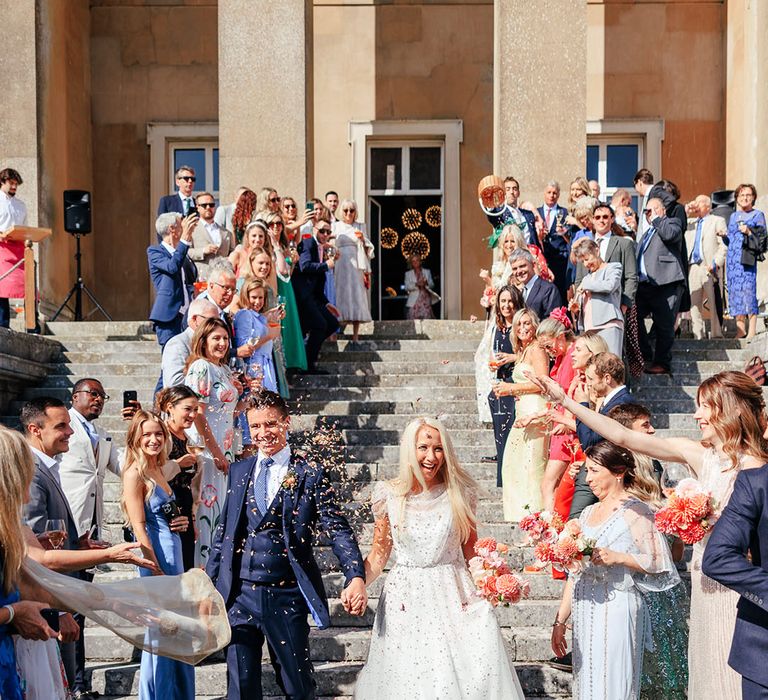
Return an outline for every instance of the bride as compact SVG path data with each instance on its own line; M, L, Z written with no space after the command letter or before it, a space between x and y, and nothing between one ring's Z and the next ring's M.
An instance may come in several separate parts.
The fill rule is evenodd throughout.
M416 698L450 700L522 700L524 694L506 653L492 606L477 596L465 562L474 555L473 546L477 539L475 515L477 484L459 463L450 439L440 421L419 417L406 426L400 445L400 471L397 480L376 483L372 498L375 523L373 547L365 562L367 587L382 573L394 546L396 562L387 577L375 617L368 660L357 681L354 697L369 700Z

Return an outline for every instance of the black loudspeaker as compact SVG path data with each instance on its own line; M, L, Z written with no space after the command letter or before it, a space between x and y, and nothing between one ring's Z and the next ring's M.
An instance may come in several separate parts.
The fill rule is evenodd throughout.
M722 190L718 191L711 192L712 207L724 206L735 206L735 190Z
M71 234L87 234L91 232L91 196L90 192L81 190L65 190L63 193L64 209L64 227L65 231Z

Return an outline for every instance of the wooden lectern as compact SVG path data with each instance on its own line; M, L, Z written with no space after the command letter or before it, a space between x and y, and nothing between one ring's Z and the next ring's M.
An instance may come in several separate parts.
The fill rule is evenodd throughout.
M37 304L36 272L35 259L32 244L41 242L52 235L52 230L48 228L41 228L22 226L14 226L8 231L7 240L25 242L24 259L25 281L24 305L25 327L27 332L35 331L37 323L37 316L36 312Z

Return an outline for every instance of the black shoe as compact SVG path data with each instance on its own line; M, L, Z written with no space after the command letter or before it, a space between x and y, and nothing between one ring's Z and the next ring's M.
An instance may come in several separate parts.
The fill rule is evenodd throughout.
M497 456L485 456L481 458L480 462L483 463L497 463Z
M100 697L100 693L97 691L73 691L72 696L73 700L96 700Z
M568 652L565 656L561 657L554 657L547 662L553 667L561 670L568 671L572 671L572 653Z

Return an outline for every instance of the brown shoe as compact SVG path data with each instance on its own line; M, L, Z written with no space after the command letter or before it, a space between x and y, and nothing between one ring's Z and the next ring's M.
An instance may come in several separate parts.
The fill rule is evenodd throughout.
M646 366L644 370L645 373L650 374L658 375L663 374L670 374L670 370L660 365L653 364L655 365Z

